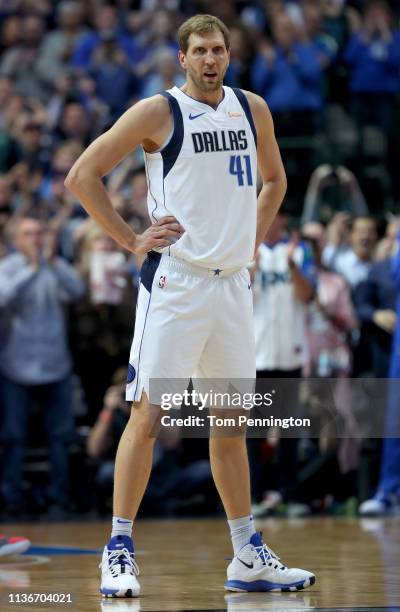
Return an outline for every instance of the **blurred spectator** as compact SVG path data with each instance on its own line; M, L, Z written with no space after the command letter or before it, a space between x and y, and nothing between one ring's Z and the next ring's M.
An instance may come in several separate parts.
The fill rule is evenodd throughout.
M373 258L377 240L377 228L376 221L371 217L356 217L350 223L350 217L345 213L337 213L329 225L327 231L328 243L323 252L322 258L325 265L329 268L342 275L348 283L352 292L352 299L354 300L361 282L366 280L373 264ZM353 336L353 375L358 376L369 373L371 369L371 359L368 334L362 325L360 333Z
M13 213L12 206L12 195L9 180L4 176L0 176L0 261L7 254L9 247L8 241L9 237L7 233L7 227Z
M288 219L285 209L281 208L277 215L257 253L257 268L254 275L254 324L255 330L257 378L287 379L299 379L308 358L306 334L306 306L314 295L314 268L310 250L307 246L299 242L295 235L290 240L286 230ZM297 484L297 440L292 438L282 438L279 442L278 453L280 494L276 499L294 503L294 491ZM259 501L265 489L265 485L261 460L261 441L253 438L249 442L250 460L255 500ZM285 401L291 408L291 415L297 412L299 386L291 380L285 389Z
M11 96L15 91L13 81L8 77L0 76L0 130L6 126L5 115L4 111L9 100Z
M39 187L39 194L40 198L50 201L59 199L60 196L66 192L64 185L64 181L70 169L76 160L80 156L83 151L83 147L77 141L71 140L59 145L55 150L51 161L51 165L43 175L43 179Z
M377 241L377 228L375 220L371 217L365 216L356 217L351 222L348 213L337 213L327 228L327 242L322 255L323 264L342 275L347 281L353 291L361 281L365 280L371 268L374 251Z
M181 87L185 81L184 76L178 62L176 53L166 49L156 54L156 57L153 58L155 71L152 75L148 77L147 82L143 90L143 97L149 97L175 86Z
M343 277L329 270L322 264L321 256L325 242L325 235L323 226L317 223L308 223L302 227L302 235L310 242L316 264L316 276L317 286L315 298L308 308L307 319L308 340L310 353L305 373L311 377L307 382L307 404L315 422L318 418L321 435L314 443L317 451L315 457L305 468L308 478L309 494L315 505L317 499L333 493L335 501L341 502L354 495L355 487L355 470L359 467L360 447L356 422L353 414L351 389L347 378L352 372L352 353L350 345L350 334L358 325L351 299L349 287ZM343 423L341 439L336 438L336 417ZM327 470L331 470L332 483L323 482ZM334 483L339 478L339 487Z
M350 67L350 78L349 87L351 94L351 103L352 111L360 127L371 124L379 127L388 135L392 129L395 99L400 89L400 33L394 29L390 12L387 3L382 0L375 0L366 6L361 30L352 36L345 51L345 58Z
M83 24L84 15L82 3L73 0L64 0L57 5L57 22L58 28L47 33L41 46L37 66L38 72L45 83L51 86L65 71L69 66L75 48L80 42L87 31Z
M356 178L352 172L343 166L339 166L335 167L328 164L323 164L316 169L311 176L305 198L304 207L301 220L302 224L313 221L318 222L328 222L332 217L334 213L343 211L353 216L367 216L369 212L367 205Z
M13 47L18 46L21 41L21 17L17 15L10 15L9 17L5 18L1 25L0 36L0 55L5 53L5 52Z
M343 49L351 33L359 29L361 20L360 16L354 7L350 6L346 0L322 0L321 4L323 13L323 29L330 37L335 39L339 49Z
M26 164L30 172L43 172L48 170L51 158L50 144L48 138L46 144L46 137L43 131L43 126L28 117L25 118L17 135L18 153L19 161Z
M149 226L150 222L147 203L147 197L148 193L146 172L142 165L136 168L131 158L127 158L110 177L108 184L108 188L114 204L117 208L123 217L133 228L135 232L142 233ZM118 198L121 200L118 204Z
M40 46L44 31L45 25L42 19L36 16L25 16L22 21L22 27L21 42L16 46L11 48L2 56L0 64L0 74L12 78L15 84L16 91L28 97L35 97L45 101L47 96L47 92L38 69L38 63Z
M112 41L117 49L119 49L128 59L132 67L136 65L141 58L141 54L139 49L133 38L120 33L118 29L117 10L111 3L98 6L94 14L94 31L87 33L79 42L76 47L71 61L74 68L84 71L88 70L95 51L103 44ZM112 81L110 85L112 88Z
M101 99L106 103L109 109L111 117L113 123L126 108L131 98L138 97L141 90L141 82L134 72L134 67L126 52L119 43L115 32L108 35L103 34L102 41L93 52L88 68L89 73L93 79L96 85L96 92Z
M305 37L313 46L317 52L320 65L323 70L327 69L335 59L338 52L339 47L334 37L328 34L324 28L322 7L317 4L305 3L303 10L304 21Z
M50 19L52 10L52 2L49 0L6 0L4 4L8 5L9 10L14 11L19 11L26 14L32 15L36 15L45 19Z
M335 59L328 68L326 75L327 94L329 98L330 103L338 103L342 105L347 105L348 95L348 88L347 67L344 61L342 52L346 45L351 34L359 29L361 18L357 11L344 0L322 0L321 5L323 16L323 31L330 41L334 40L336 44L337 52Z
M134 287L130 277L130 267L126 261L126 255L114 241L89 218L78 228L76 235L80 269L86 284L86 297L75 306L73 319L71 323L71 338L77 373L81 379L91 420L97 415L105 392L110 383L112 374L119 367L127 363L130 348L133 318L132 305L136 297Z
M128 205L128 218L130 223L135 223L136 218L140 224L142 233L147 228L150 222L147 205L147 178L145 172L139 169L133 176L130 185L130 193Z
M68 447L73 431L73 420L71 386L71 358L68 351L63 306L65 302L76 299L83 293L83 285L75 271L64 261L54 255L55 237L45 233L44 225L34 219L26 217L18 221L15 234L15 253L5 256L0 263L0 293L2 338L0 353L1 390L3 410L2 441L7 459L4 466L2 478L2 492L7 512L14 513L21 509L22 503L21 491L22 467L27 434L28 417L32 403L39 403L47 434L51 467L49 497L49 503L64 507L68 502Z
M183 501L187 512L192 497L203 496L203 508L216 509L216 494L212 479L210 465L208 459L197 458L189 447L189 453L180 437L178 428L165 428L156 443L153 461L153 467L148 489L144 499L144 509L153 512L175 511ZM115 452L120 438L129 419L131 407L125 399L126 367L117 370L112 377L112 384L107 390L104 396L103 406L89 435L87 442L87 449L89 457L99 460L99 467L95 478L97 503L99 511L106 511L112 494ZM206 445L202 448L206 453ZM191 440L191 447L195 446Z
M246 90L252 89L250 69L255 55L255 44L250 31L243 27L237 25L230 28L230 63L224 80L225 84L234 87L239 87Z
M388 396L387 400L383 449L379 483L375 495L361 504L359 510L361 515L383 516L398 511L400 507L400 439L399 435L400 429L399 394L400 364L400 235L398 235L395 253L392 260L392 277L396 291L396 311L389 327L394 331L392 350L390 355L389 380Z
M177 54L178 50L178 45L176 41L176 23L174 23L173 15L165 10L158 10L151 14L147 27L144 32L145 36L141 43L144 59L140 67L140 75L148 74L152 69L154 64L154 60L160 52L171 51Z
M348 285L342 276L329 270L322 264L321 257L325 240L323 227L316 223L308 223L302 227L302 235L310 241L316 266L316 293L314 301L309 305L308 314L308 335L310 351L310 376L340 376L349 375L351 371L351 352L348 340L348 335L357 325Z
M84 75L80 76L76 75L71 71L66 71L55 81L53 94L50 98L47 105L47 114L46 123L49 130L56 131L62 117L65 107L70 103L78 103L84 106L85 110L90 115L92 124L96 133L100 130L104 128L109 120L109 111L105 103L96 95L96 84L91 77Z
M371 359L371 371L375 377L384 378L388 376L393 333L396 325L396 288L393 282L392 269L392 260L395 243L394 238L400 223L394 219L386 228L387 242L385 246L388 251L386 257L379 261L373 263L366 280L360 283L355 292L354 299L357 315L362 325L362 333L365 337ZM391 246L390 252L387 245Z
M78 142L82 147L86 147L93 138L96 126L91 125L90 116L88 111L81 103L74 101L65 103L59 124L53 133L54 137L56 141L74 140Z
M289 189L288 195L293 199L304 195L313 155L313 146L311 138L321 126L323 102L323 71L320 61L320 53L313 44L306 40L302 25L295 26L292 18L280 7L271 19L272 41L264 39L259 40L255 57L251 67L251 89L263 97L270 107L274 120L275 130L278 140L282 145L282 139L288 139L288 151L283 151L287 169Z
M306 362L308 353L305 340L305 326L306 304L313 298L314 267L310 249L293 238L289 239L286 230L288 216L283 207L279 212L257 254L257 268L254 279L254 310L258 376L271 371L299 371Z
M28 210L45 221L51 221L51 228L58 233L58 245L59 253L68 260L72 262L75 256L75 234L81 224L86 218L86 214L80 205L64 187L64 180L69 170L83 150L79 143L72 141L67 141L55 149L50 167L41 176L36 191L36 199L32 204L30 210L25 205L25 210Z
M294 25L290 17L283 13L279 13L274 19L272 26L274 44L264 42L255 58L252 68L252 88L263 97L268 103L272 113L276 116L277 135L295 135L314 132L317 113L322 107L321 77L322 73L318 54L314 46L307 42L300 42ZM288 111L293 114L287 116Z
M97 508L101 511L108 511L107 505L112 493L115 455L112 454L116 448L129 418L131 408L129 403L125 401L126 368L120 368L112 376L111 386L105 392L102 408L98 413L97 418L89 434L87 441L87 454L93 459L101 460L95 478Z

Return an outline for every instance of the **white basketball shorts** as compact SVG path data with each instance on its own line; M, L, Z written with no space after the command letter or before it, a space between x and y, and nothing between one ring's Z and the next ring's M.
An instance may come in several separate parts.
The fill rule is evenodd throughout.
M253 303L249 271L245 268L235 271L206 269L163 254L150 251L143 265L137 304L135 329L129 363L126 396L127 401L139 401L144 389L151 403L158 404L160 398L151 396L151 380L165 380L166 389L170 384L175 392L184 392L191 377L195 386L195 380L214 379L230 380L234 386L238 379L254 382L256 370L255 365L255 346L253 320ZM246 391L252 388L250 383Z

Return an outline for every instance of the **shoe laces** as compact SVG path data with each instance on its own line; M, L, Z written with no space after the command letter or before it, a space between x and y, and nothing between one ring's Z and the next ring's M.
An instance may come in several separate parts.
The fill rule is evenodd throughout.
M280 570L284 570L288 568L282 563L280 559L272 549L268 547L264 542L261 546L256 546L254 547L257 554L257 560L259 557L264 565L274 566L274 569L277 569L280 563Z
M126 573L132 574L139 575L139 568L134 558L134 555L126 548L116 550L108 551L108 563L109 569L111 573L114 577L120 575L121 573L125 573L125 567L129 568Z

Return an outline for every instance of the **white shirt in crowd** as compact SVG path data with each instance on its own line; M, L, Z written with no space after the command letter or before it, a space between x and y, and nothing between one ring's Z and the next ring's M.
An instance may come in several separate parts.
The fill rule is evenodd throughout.
M343 276L353 290L360 283L367 278L372 262L367 262L360 260L352 249L348 247L338 247L331 245L327 245L324 249L322 255L322 260L325 266Z
M300 368L308 361L308 353L306 329L306 306L296 297L287 258L288 240L281 240L273 245L262 244L259 248L258 255L258 268L254 281L254 321L256 344L256 362L257 370L273 370L277 369L288 370ZM305 276L314 282L314 263L310 252L306 246L300 243L295 250L293 258L297 266Z

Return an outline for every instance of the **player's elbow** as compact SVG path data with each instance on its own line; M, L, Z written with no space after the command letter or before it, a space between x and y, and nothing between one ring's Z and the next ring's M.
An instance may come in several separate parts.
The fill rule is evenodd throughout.
M70 170L64 182L64 186L70 191L76 195L78 195L85 183L89 180L92 175L91 169L86 165L77 160Z
M73 193L77 190L82 179L82 174L80 170L79 166L76 162L71 168L66 177L64 182L64 186Z
M283 168L279 175L278 180L280 191L282 198L283 199L286 194L288 186L286 174Z

